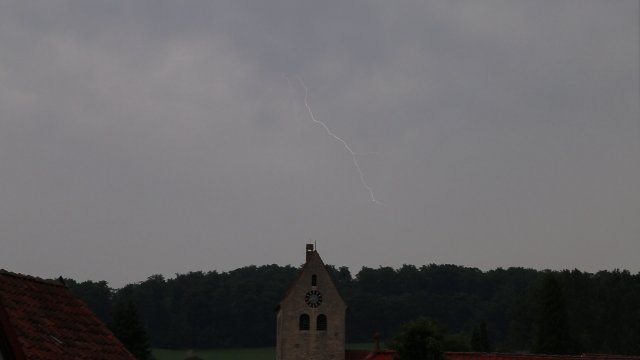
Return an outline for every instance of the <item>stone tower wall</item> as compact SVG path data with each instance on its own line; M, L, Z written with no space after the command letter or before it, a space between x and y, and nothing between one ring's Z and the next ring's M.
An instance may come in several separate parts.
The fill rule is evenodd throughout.
M281 303L278 315L277 359L282 360L344 360L345 354L345 318L346 306L344 302L318 254L314 250L307 258L307 262L303 268L302 272ZM312 289L319 291L322 295L322 304L316 308L312 308L305 303L305 295ZM309 330L299 330L299 320L302 313L310 316L310 325ZM317 317L322 314L327 317L327 330L317 330ZM316 286L312 286L312 278L315 274L317 278Z

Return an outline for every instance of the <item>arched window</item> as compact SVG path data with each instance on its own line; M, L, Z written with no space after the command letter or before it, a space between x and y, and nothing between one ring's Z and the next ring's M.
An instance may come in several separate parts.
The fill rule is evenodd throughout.
M311 280L311 286L317 286L317 275L313 274Z
M326 315L322 314L320 314L319 316L318 314L316 325L318 331L326 331L327 329L327 319Z
M305 314L301 314L299 318L299 330L309 330L310 328L310 319L309 315Z

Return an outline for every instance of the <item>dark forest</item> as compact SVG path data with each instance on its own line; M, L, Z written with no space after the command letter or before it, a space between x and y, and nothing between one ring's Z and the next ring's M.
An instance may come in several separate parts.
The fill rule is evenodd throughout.
M554 353L611 353L640 354L640 275L618 270L590 273L578 271L543 271L520 268L499 269L488 271L453 265L427 265L419 267L405 265L397 269L386 267L362 268L354 277L347 267L327 266L349 307L347 314L347 341L353 343L370 342L373 332L380 332L385 339L391 339L405 323L421 317L433 319L447 329L448 333L458 339L455 350L471 350L472 334L483 324L493 351L545 351L545 337L557 338ZM106 281L88 281L79 283L67 278L67 285L106 323L112 323L112 310L119 304L132 301L137 307L153 348L204 348L273 346L275 342L275 310L281 297L294 279L298 269L291 266L268 265L243 267L229 272L192 272L167 279L160 275L150 276L147 280L117 289L110 289Z

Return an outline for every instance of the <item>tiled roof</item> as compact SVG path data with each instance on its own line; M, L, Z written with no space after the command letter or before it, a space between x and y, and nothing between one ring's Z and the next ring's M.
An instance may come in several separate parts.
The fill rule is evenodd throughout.
M366 350L346 350L345 355L345 360L393 360L394 358L395 352L390 350L386 350L374 351L373 352Z
M346 350L345 353L345 360L363 360L365 359L371 354L370 351L364 350Z
M487 353L471 352L445 352L445 359L450 360L640 360L640 356L597 354L567 355L552 355L530 354ZM356 351L348 350L346 360L394 360L395 351L385 350L368 353L368 352Z
M364 359L366 360L393 360L395 355L394 351L387 350L383 350L381 351L374 352L369 355L369 356Z
M60 282L44 280L0 270L0 325L17 359L52 360L90 359L95 360L136 360L96 316Z
M366 350L347 350L344 352L344 356L345 360L363 360L367 358L368 355L369 357L370 351Z
M583 354L581 355L580 356L580 360L640 360L640 356L627 355L605 354Z
M615 355L603 354L562 355L523 354L487 353L463 352L446 352L445 356L447 360L640 360L640 356Z

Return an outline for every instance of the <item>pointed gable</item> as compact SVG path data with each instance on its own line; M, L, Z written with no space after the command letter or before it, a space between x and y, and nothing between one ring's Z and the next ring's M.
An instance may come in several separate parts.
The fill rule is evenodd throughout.
M3 355L17 359L58 360L74 359L79 360L131 360L135 359L100 320L77 298L69 290L63 283L44 280L0 270L0 327L2 338Z
M289 288L280 302L277 311L277 329L276 360L284 360L315 359L320 360L345 360L345 330L346 304L339 291L333 278L312 243L306 245L306 260L299 273L297 278Z
M321 291L337 298L339 302L346 308L346 304L337 287L334 279L327 269L318 252L311 245L307 247L306 260L299 273L296 279L291 285L280 302L279 307L286 301L293 298L300 299L302 293L306 293L308 289L315 288ZM312 284L314 275L316 278L315 285Z

